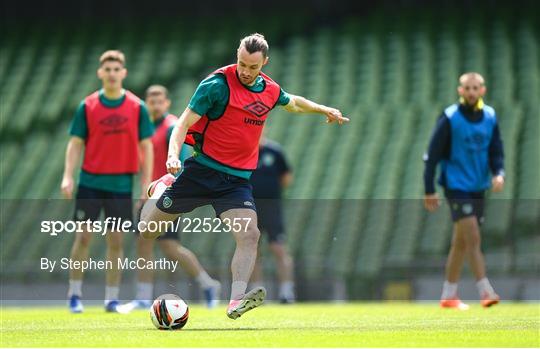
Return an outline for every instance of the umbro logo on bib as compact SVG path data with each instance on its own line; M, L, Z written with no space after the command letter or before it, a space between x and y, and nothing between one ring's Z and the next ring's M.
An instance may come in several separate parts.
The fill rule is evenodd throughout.
M267 106L262 102L261 101L257 101L243 107L243 109L248 111L252 114L258 117L261 117L266 114L271 110L271 108Z
M124 116L116 114L111 114L104 118L99 122L100 124L108 127L117 128L121 126L127 122L128 118Z
M102 119L99 123L105 127L103 134L106 135L124 133L128 131L124 125L128 122L128 118L124 116L116 114L112 114Z

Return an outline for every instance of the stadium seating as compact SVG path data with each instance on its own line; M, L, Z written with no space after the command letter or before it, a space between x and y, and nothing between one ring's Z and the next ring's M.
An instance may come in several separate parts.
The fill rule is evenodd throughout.
M488 90L486 101L496 107L505 145L507 182L505 192L489 195L483 236L489 258L501 272L538 272L538 228L540 224L540 111L538 101L540 94L539 33L532 16L524 12L517 26L508 15L499 12L493 21L489 16L451 16L446 20L420 12L394 18L375 13L361 20L344 18L340 23L317 26L304 17L293 23L272 17L239 23L233 19L223 20L216 29L184 17L161 26L151 21L136 28L125 23L84 24L74 29L57 25L47 29L40 21L28 26L9 24L0 51L0 92L2 97L0 177L2 184L1 198L8 203L2 211L2 249L4 257L23 260L9 275L24 277L30 259L44 253L59 257L68 254L71 239L53 239L36 231L35 221L49 216L69 218L73 206L60 200L59 189L69 122L81 98L99 87L95 74L97 58L105 49L113 47L125 50L129 74L125 85L141 96L148 84L159 83L169 86L175 112L180 113L200 80L216 67L233 62L238 37L254 30L264 31L271 43L270 62L265 70L288 91L340 108L352 121L345 127L327 126L320 117L291 115L277 107L267 123L267 136L281 143L294 169L295 183L286 193L286 224L290 248L297 261L297 272L308 280L330 274L340 278L375 279L384 271L403 271L409 268L441 268L450 239L451 225L446 204L435 214L427 214L422 206L422 158L436 119L444 107L456 100L457 77L462 71L477 70L486 77ZM210 270L226 274L235 243L227 234L185 234L182 241L196 251ZM31 234L35 241L25 250L14 248ZM214 217L208 206L190 215ZM103 240L94 245L92 252L103 255Z

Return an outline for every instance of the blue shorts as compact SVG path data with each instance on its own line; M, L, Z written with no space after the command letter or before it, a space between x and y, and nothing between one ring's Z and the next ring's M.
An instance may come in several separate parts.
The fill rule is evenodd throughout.
M157 206L161 211L171 214L180 214L190 212L196 208L207 205L212 205L218 218L224 212L231 209L238 209L245 208L257 211L252 193L252 187L249 180L218 171L198 163L192 157L185 161L183 171L170 188L167 188L161 197L157 200Z
M282 210L281 199L256 199L256 203L258 220L258 227L260 231L266 233L269 243L278 243L280 244L285 243L285 234Z
M484 220L484 192L466 192L457 190L445 189L445 195L448 201L450 208L452 219L455 223L461 219L471 216L476 217L480 226Z

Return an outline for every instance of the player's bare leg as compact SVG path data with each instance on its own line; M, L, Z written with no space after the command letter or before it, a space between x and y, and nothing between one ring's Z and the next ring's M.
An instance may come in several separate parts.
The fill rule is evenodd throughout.
M86 261L89 256L89 252L90 244L92 240L93 234L85 230L81 232L76 232L75 239L72 248L70 258L74 261ZM70 268L69 275L71 280L77 280L82 281L83 277L83 273L81 269Z
M154 255L153 251L154 247L154 240L149 239L145 239L140 236L138 236L136 240L137 254L138 257L143 258L147 260L154 260ZM154 273L152 269L143 268L137 270L137 278L139 283L153 284L154 278ZM139 299L151 301L153 296L150 293L149 298L136 298Z
M174 240L166 239L158 242L160 247L167 259L172 260L176 260L184 271L191 277L196 278L203 269L196 256L191 251L184 247Z
M292 258L288 252L286 247L283 243L277 242L272 242L269 246L270 250L274 256L276 260L278 278L280 285L279 298L282 303L289 303L294 302L295 297L294 292L293 269L294 267Z
M179 242L173 239L159 239L158 243L166 258L174 261L178 261L182 269L191 277L197 281L204 293L207 305L210 308L214 307L218 304L221 291L221 285L219 281L211 278L203 267L194 253L180 244Z
M225 212L220 216L222 220L232 222L237 221L241 224L237 227L232 227L232 232L236 242L236 247L231 264L233 287L231 291L231 300L236 300L241 299L244 294L256 260L258 243L260 233L257 227L257 219L256 212L250 209L233 209ZM244 219L250 219L249 222Z
M107 269L106 276L105 302L106 310L110 312L116 312L117 310L119 294L119 288L121 277L121 272L118 261L123 258L123 233L118 231L108 231L106 235L107 251L107 261L110 261L112 265L112 269Z
M231 263L232 281L230 302L227 311L227 315L234 320L248 311L260 305L266 296L266 291L263 287L256 288L246 293L247 285L254 267L257 255L257 250L260 233L257 224L257 217L256 212L250 209L231 209L221 214L220 218L226 223L238 222L240 225L232 225L232 232L236 242L236 248Z
M137 308L149 308L151 304L153 297L154 271L151 269L142 268L137 270L137 287L135 301L131 304ZM145 239L138 235L137 242L137 256L149 260L154 260L154 240L149 239Z
M461 231L466 245L466 255L470 265L472 272L477 280L479 280L485 277L485 264L483 255L480 249L481 240L479 228L476 217L474 216L464 218L457 222L458 229Z
M137 268L137 282L135 299L132 301L122 305L117 308L120 313L128 313L135 309L145 309L150 308L153 297L153 285L154 273L152 269L143 268L141 269ZM153 251L154 245L154 240L149 239L145 239L140 236L138 236L136 240L137 255L139 258L143 258L147 260L154 260L154 255Z
M468 309L468 306L462 302L458 297L457 290L458 284L466 253L466 237L465 239L466 231L457 223L454 224L452 241L450 250L446 264L446 280L443 286L443 290L440 303L443 308L455 308L463 310Z
M163 224L159 224L159 222L173 222L181 215L177 214L172 214L166 213L162 211L156 206L157 200L151 199L146 202L141 213L141 217L140 222L141 223L140 234L143 238L148 239L155 239L166 232L167 226Z
M462 219L457 223L460 229L465 232L464 236L466 244L466 253L472 272L476 278L478 291L482 300L481 302L484 307L489 307L498 303L499 297L495 292L486 276L485 260L481 248L481 239L480 230L477 218L473 216Z
M451 283L457 283L459 280L465 257L466 251L466 240L464 235L466 235L465 231L457 224L454 224L453 235L450 249L448 257L446 264L446 280Z
M174 181L175 177L169 174L168 174L153 182L152 183L149 189L148 195L150 199L144 203L141 213L139 228L140 234L143 238L150 239L154 239L164 233L167 227L162 224L154 224L158 229L154 230L153 224L149 222L159 223L160 222L173 222L181 215L177 214L171 214L161 211L156 205L158 200L165 191Z
M83 273L81 269L70 268L69 273L69 287L68 294L70 310L74 313L79 313L83 311L83 306L80 300L82 293L82 289ZM76 233L70 256L71 260L76 261L88 261L90 244L92 240L93 234L85 230Z
M261 254L259 249L257 252L257 256L255 264L251 275L250 282L251 286L254 287L262 287L263 285L263 278L262 263L262 259Z

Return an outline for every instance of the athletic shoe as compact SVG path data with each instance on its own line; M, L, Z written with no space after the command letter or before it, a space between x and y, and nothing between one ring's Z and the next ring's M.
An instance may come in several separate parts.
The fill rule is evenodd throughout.
M118 309L119 305L119 301L115 300L114 300L107 302L105 305L105 311L108 312L119 312Z
M221 291L221 284L218 280L213 280L211 286L203 289L204 297L205 295L206 304L208 308L212 308L216 307L219 303Z
M282 304L291 304L295 302L295 295L293 290L291 289L287 290L281 290L279 293L279 302Z
M468 310L469 306L461 301L460 299L456 298L452 299L442 299L440 302L440 306L443 308L454 308L460 310Z
M150 184L147 190L147 194L149 198L152 196L158 183L162 183L166 185L168 187L172 185L175 182L176 178L174 175L168 173L160 178L150 183Z
M72 295L68 301L68 305L71 312L74 313L82 313L84 308L81 300L79 296L75 295Z
M149 309L151 306L151 301L143 300L133 300L133 301L120 305L117 306L117 311L120 313L126 314L136 309Z
M257 287L244 295L244 297L240 300L235 300L231 301L228 307L227 312L227 316L232 319L236 319L240 317L245 313L253 309L262 304L266 296L266 290L262 287Z
M484 292L481 298L481 305L486 308L490 307L499 303L500 299L500 297L495 293L490 294L486 292L485 294Z

